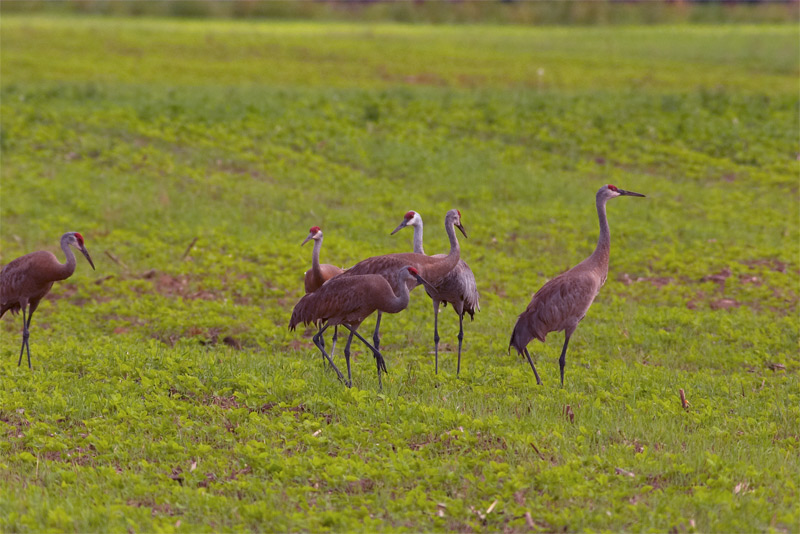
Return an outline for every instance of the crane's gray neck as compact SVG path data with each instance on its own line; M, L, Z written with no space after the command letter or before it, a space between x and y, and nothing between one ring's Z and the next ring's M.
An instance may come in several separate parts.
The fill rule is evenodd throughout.
M454 221L447 220L445 225L449 240L450 244L450 251L448 256L455 257L455 261L453 261L453 266L458 263L458 260L460 256L460 245L457 238L456 233L455 225Z
M596 205L599 221L599 225L600 229L598 241L596 248L592 256L597 258L607 266L610 250L610 232L607 219L606 208L607 198L598 198L596 201Z
M406 281L406 274L401 270L397 275L396 289L392 287L393 295L385 309L381 310L382 311L390 313L397 313L406 309L409 303L410 297L410 293Z
M312 253L312 271L315 276L321 278L321 270L319 258L322 244L322 238L314 240L314 245Z
M423 247L423 224L421 218L419 224L414 224L414 240L413 244L415 253L425 254Z
M71 234L67 233L62 236L60 244L63 251L66 257L66 263L61 265L58 280L62 280L70 277L74 273L76 266L76 258L69 244L68 240Z
M431 284L436 284L456 267L460 258L460 246L455 232L454 219L447 217L445 220L445 227L450 243L450 250L447 256L437 260L423 275Z

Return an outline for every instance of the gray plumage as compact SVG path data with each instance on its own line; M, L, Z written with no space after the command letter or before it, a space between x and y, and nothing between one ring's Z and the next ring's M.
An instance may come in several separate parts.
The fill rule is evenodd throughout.
M438 333L438 316L440 303L450 304L459 317L458 352L457 376L460 372L460 366L463 338L463 318L465 313L469 313L471 320L474 319L474 313L479 310L479 295L474 275L464 260L460 258L455 267L437 283L433 284L433 291L426 288L427 293L433 301L435 324L434 334L435 352L435 373L438 373L438 345L440 339ZM413 248L415 253L425 254L423 246L423 221L418 212L410 211L405 214L404 219L392 233L393 234L410 225L414 230ZM444 255L434 255L434 259Z
M53 253L46 251L33 252L13 260L0 271L0 318L9 310L14 314L22 310L23 320L23 337L18 366L21 365L23 353L27 349L28 364L31 369L31 362L29 342L29 329L32 317L41 300L50 290L54 282L68 278L74 273L77 261L70 247L71 245L81 251L94 269L94 265L84 245L83 237L78 232L67 232L61 237L60 244L67 261L62 265Z
M319 260L321 247L323 240L323 233L318 225L309 229L309 234L301 244L301 247L310 240L314 240L314 245L312 253L312 268L304 273L304 284L306 293L312 293L318 289L328 280L341 274L344 270L336 266L328 264L320 264ZM334 327L334 332L330 354L331 359L334 353L338 335L338 327ZM324 337L321 341L324 347ZM323 356L323 367L325 360Z
M416 253L398 253L368 258L347 269L340 277L368 274L379 274L386 277L395 292L400 289L394 276L398 269L407 266L413 267L419 272L420 276L433 285L437 284L458 264L460 257L460 247L455 232L456 227L466 236L464 228L461 223L461 213L456 209L452 209L446 213L445 222L445 227L450 243L450 252L446 255L432 256ZM379 333L382 314L379 310L372 342L377 349L380 345L380 337Z
M578 265L548 281L536 292L527 308L518 318L511 336L509 348L513 347L528 359L538 384L542 384L527 348L528 343L535 338L543 342L549 332L565 331L565 340L559 360L562 388L564 379L565 357L570 337L586 314L596 296L607 279L610 245L610 234L606 214L606 204L609 199L622 195L644 197L644 195L619 189L611 184L600 188L596 196L596 207L599 220L600 232L597 245L593 253Z
M344 269L328 264L320 264L319 260L321 247L323 239L323 234L318 225L310 228L308 237L301 243L301 246L310 240L314 240L314 247L312 253L312 268L304 273L304 283L306 293L311 293L317 290L328 280L342 273Z
M341 276L331 279L316 291L305 295L295 306L289 324L289 329L293 331L298 324L320 324L325 326L312 338L341 380L343 376L329 357L320 341L325 330L330 326L343 325L351 331L344 351L348 370L348 387L351 383L350 358L350 347L354 334L372 351L377 361L379 385L381 381L381 371L387 371L383 357L377 348L371 345L358 334L357 330L363 320L374 312L398 313L406 308L409 302L409 286L414 286L418 283L428 284L413 267L405 266L395 271L391 277L398 289L394 290L385 276L374 274Z

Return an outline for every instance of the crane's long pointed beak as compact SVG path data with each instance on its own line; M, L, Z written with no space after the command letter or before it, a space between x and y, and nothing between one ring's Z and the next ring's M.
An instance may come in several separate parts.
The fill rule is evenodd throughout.
M628 196L645 197L645 195L643 194L637 193L635 192L618 189L618 192L622 195Z
M407 221L405 220L399 224L390 234L390 235L394 235L397 232L403 228L407 226Z
M85 247L81 247L80 249L83 254L86 258L90 264L93 270L96 270L92 260L89 254L87 249Z
M461 232L464 236L466 238L468 238L468 236L464 227L461 223L459 223L455 225Z
M302 246L314 237L313 236L312 234L308 234L310 235L306 237L306 239L301 243L301 247Z

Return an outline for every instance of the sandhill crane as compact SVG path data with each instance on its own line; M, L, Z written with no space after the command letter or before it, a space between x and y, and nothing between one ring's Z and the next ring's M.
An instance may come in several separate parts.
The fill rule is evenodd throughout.
M305 289L306 293L312 293L321 287L326 281L342 273L344 269L328 264L320 264L319 259L321 246L323 239L323 234L319 226L310 227L309 234L301 244L301 246L311 240L315 241L312 253L312 268L304 273Z
M457 376L460 372L460 365L463 337L463 318L466 311L473 320L475 311L479 309L479 296L474 275L463 259L459 259L456 267L439 282L433 285L436 292L426 291L433 301L434 313L435 371L438 375L438 346L440 338L438 332L438 321L439 305L443 302L445 306L450 303L459 317L458 352ZM421 216L416 212L410 211L405 214L404 219L391 234L393 235L404 227L411 226L414 230L414 238L413 245L415 253L424 254L423 243L423 222ZM437 255L433 257L440 257L443 255Z
M396 283L392 285L384 276L375 274L344 276L335 277L324 284L320 289L301 298L294 308L289 325L289 330L294 330L297 324L325 324L313 338L314 342L342 380L343 376L325 350L320 338L330 325L344 325L350 332L344 351L347 364L347 386L351 387L350 345L355 334L374 354L377 365L379 386L382 387L381 371L387 372L383 356L377 348L369 344L357 331L363 320L374 312L398 313L406 308L409 302L409 286L418 283L429 285L413 267L405 266L396 270L392 277Z
M536 292L527 308L518 318L510 339L509 350L512 346L521 354L526 356L534 373L537 383L542 384L527 348L528 344L534 337L544 343L547 333L565 331L565 340L559 360L562 388L564 380L565 357L570 337L586 314L593 301L606 280L608 269L610 245L610 236L606 213L606 204L609 199L620 196L644 197L645 195L619 189L612 184L600 188L596 195L596 207L599 219L600 232L597 245L593 253L578 265L548 281Z
M314 226L309 229L309 234L301 244L301 247L310 240L314 240L314 245L312 253L312 268L304 273L305 290L307 294L312 293L318 289L328 280L342 273L343 269L333 265L327 264L320 264L319 259L320 251L323 239L323 234L319 226ZM335 327L330 354L332 356L334 352L338 334L338 327ZM321 338L322 343L324 347L324 338ZM323 365L326 360L323 356Z
M61 237L60 244L66 258L66 263L61 264L53 253L46 251L33 252L13 260L0 271L0 318L8 309L14 314L21 310L23 317L23 334L18 366L21 365L23 354L27 348L28 367L32 369L29 342L29 332L32 316L42 298L49 292L54 282L68 278L74 273L76 266L76 258L69 246L72 246L80 250L94 269L94 265L84 244L84 240L79 232L67 232ZM26 320L26 307L28 310Z
M461 223L461 212L456 209L452 209L445 215L445 227L450 243L450 250L448 254L438 257L415 253L398 253L368 258L348 269L340 276L345 277L354 275L375 274L380 274L386 277L395 292L400 289L394 279L394 274L398 268L405 266L413 266L424 279L435 285L456 266L460 258L460 247L455 232L455 228L459 229L466 238L466 232ZM375 329L373 336L373 341L376 348L380 348L380 337L379 332L382 313L378 311Z

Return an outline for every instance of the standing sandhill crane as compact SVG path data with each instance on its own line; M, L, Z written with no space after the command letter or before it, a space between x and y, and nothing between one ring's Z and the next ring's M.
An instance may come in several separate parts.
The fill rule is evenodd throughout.
M455 232L455 228L459 229L466 238L466 232L461 223L461 212L456 209L452 209L445 215L445 227L450 243L450 250L448 254L438 257L415 253L398 253L368 258L358 263L344 272L340 277L369 274L379 274L386 277L395 292L399 291L399 284L395 281L394 274L400 268L404 266L412 266L419 272L422 277L433 285L437 284L457 265L460 258L460 247ZM373 337L374 346L379 349L380 345L380 338L379 331L382 314L379 310Z
M69 246L72 246L80 250L94 269L94 265L84 244L84 240L79 232L67 232L61 237L60 244L66 258L66 263L60 264L55 255L48 251L37 251L12 260L0 272L0 317L10 309L13 315L22 309L23 321L23 334L18 366L21 365L23 353L27 348L28 367L32 369L29 342L29 332L32 316L42 298L49 292L54 282L68 278L74 273L76 266L76 258ZM28 311L26 320L26 307Z
M439 305L443 302L445 306L450 303L459 317L458 353L457 376L460 372L460 365L463 337L463 322L464 312L469 313L472 321L476 310L479 310L479 296L474 275L463 259L459 259L456 267L439 282L434 285L435 292L425 290L432 299L434 310L435 373L438 373L438 346L440 338L438 332L438 321ZM391 234L394 234L406 226L414 227L414 240L413 244L415 253L424 254L423 243L423 222L421 216L412 210L405 214L404 219ZM437 255L433 257L440 257L443 255Z
M377 365L379 386L382 387L381 371L388 372L382 355L377 348L369 344L357 331L363 320L374 312L398 313L406 308L409 302L409 285L420 283L429 285L413 267L405 266L396 270L392 277L396 283L392 285L384 276L375 274L344 276L335 277L324 284L320 289L301 298L294 308L289 325L289 330L294 330L297 324L321 323L325 326L312 338L341 380L343 376L325 350L320 338L330 325L343 325L351 332L344 350L347 365L347 386L351 387L350 345L355 334L374 354Z
M342 273L343 269L333 265L327 264L320 264L319 259L320 251L323 239L323 234L319 226L314 226L309 229L309 234L301 244L301 247L310 240L314 240L314 245L312 255L312 268L304 273L305 290L307 294L312 293L318 289L328 280ZM332 356L334 352L338 334L338 327L335 327L330 354ZM324 337L321 340L324 347ZM323 365L326 360L323 356Z
M328 280L342 273L344 269L328 264L320 264L319 259L321 246L323 239L323 234L319 226L310 227L309 234L301 244L301 246L311 240L314 240L314 246L312 254L312 268L304 273L305 289L306 293L312 293L318 289Z
M548 281L536 292L527 308L518 318L510 339L509 350L513 346L519 353L527 357L536 378L537 384L542 384L527 348L528 344L534 337L544 343L547 333L565 331L565 340L559 360L562 388L564 380L565 357L570 337L579 323L584 317L607 277L610 247L610 234L606 214L606 204L609 199L623 195L641 197L645 195L620 189L611 184L600 188L596 195L596 207L599 219L600 232L597 246L593 253L578 265Z

